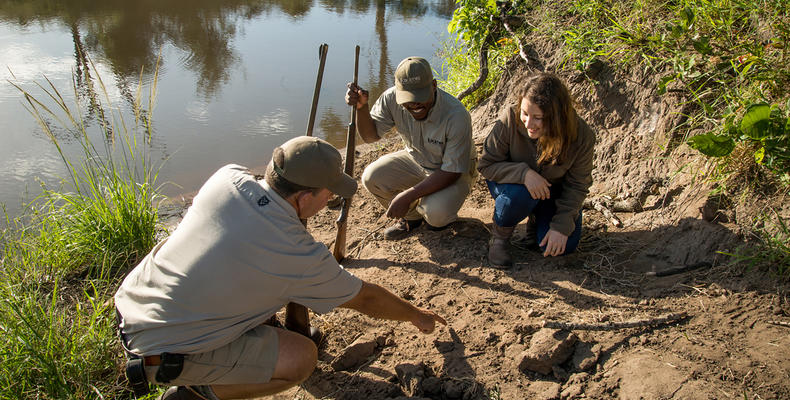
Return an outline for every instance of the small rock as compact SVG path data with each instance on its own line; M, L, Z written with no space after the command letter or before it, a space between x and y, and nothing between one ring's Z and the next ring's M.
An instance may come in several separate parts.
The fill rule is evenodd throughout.
M527 313L527 316L531 318L535 318L541 316L542 314L542 312L533 309L529 309Z
M580 372L578 373L572 374L569 378L567 382L569 384L579 383L583 383L589 378L590 374L584 372Z
M580 396L583 392L584 386L579 383L575 383L568 386L562 390L561 395L561 399L576 399L582 397Z
M573 352L575 344L577 340L577 336L571 332L544 328L534 334L530 342L529 348L518 357L519 362L518 367L521 370L528 370L541 373L545 375L552 373L552 367L560 364L567 360Z
M539 400L554 400L559 399L561 390L561 385L553 382L543 381L534 381L529 384L529 394L523 398Z
M335 371L342 371L350 369L361 364L374 353L378 345L377 338L370 334L365 334L357 339L343 350L340 355L335 358L330 365Z
M519 368L519 363L526 349L525 346L519 343L514 343L504 349L504 358L514 364L513 369Z
M583 342L578 342L575 347L574 354L573 353L572 363L574 370L581 371L587 371L596 364L600 356L601 348L600 344L595 344Z

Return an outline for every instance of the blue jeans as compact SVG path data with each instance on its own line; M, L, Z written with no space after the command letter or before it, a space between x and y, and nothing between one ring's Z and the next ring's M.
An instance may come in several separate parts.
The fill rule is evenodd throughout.
M534 215L537 228L536 238L538 246L549 230L551 221L556 212L555 199L561 195L563 186L556 184L550 187L550 198L546 200L536 200L532 198L525 185L521 184L499 183L486 180L490 192L495 201L495 206L493 220L500 227L514 227L529 216ZM564 255L575 251L581 237L582 213L581 209L575 223L575 229L568 238ZM545 251L545 245L540 248Z

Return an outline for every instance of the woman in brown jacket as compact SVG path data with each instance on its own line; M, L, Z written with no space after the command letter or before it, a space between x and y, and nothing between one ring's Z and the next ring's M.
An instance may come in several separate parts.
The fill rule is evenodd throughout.
M591 187L595 136L588 125L577 115L568 88L555 74L541 73L529 79L519 94L520 104L505 109L491 129L486 139L478 169L484 177L495 202L492 234L488 254L489 262L496 267L506 267L513 264L507 248L507 244L517 224L532 215L536 226L536 243L546 256L559 256L574 251L581 236L582 204Z

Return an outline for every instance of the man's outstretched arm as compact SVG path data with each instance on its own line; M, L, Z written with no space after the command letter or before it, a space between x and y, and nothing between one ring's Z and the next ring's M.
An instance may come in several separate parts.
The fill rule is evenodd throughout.
M435 323L439 322L446 325L446 321L442 317L431 311L420 309L397 296L388 290L376 284L364 282L359 292L354 298L339 307L353 309L369 316L376 318L403 321L409 321L414 325L422 332L427 334L433 332L435 328Z

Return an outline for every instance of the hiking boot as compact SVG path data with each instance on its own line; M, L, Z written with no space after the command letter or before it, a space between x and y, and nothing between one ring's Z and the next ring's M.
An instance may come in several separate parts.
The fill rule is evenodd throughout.
M393 225L387 228L383 233L384 238L388 240L399 240L405 237L412 231L418 227L423 223L424 219L412 220L408 220L401 218Z
M504 269L512 266L512 258L509 252L508 244L515 227L504 227L498 226L495 222L492 225L492 236L489 242L488 260L491 266L495 268Z
M208 397L205 397L199 394L193 389L189 387L185 386L172 386L163 393L157 400L212 400Z
M527 250L540 251L537 240L537 227L534 216L530 216L526 221L523 234L516 230L513 235L510 242L516 246Z

